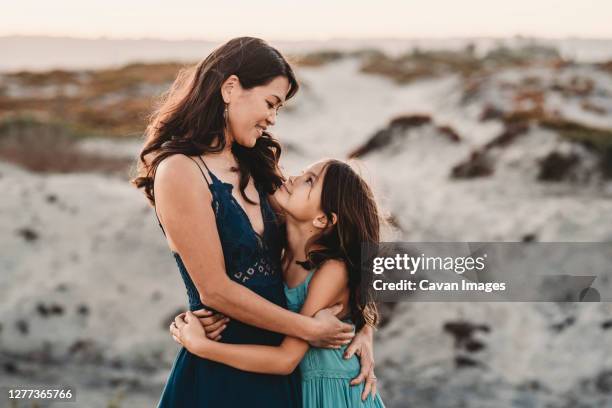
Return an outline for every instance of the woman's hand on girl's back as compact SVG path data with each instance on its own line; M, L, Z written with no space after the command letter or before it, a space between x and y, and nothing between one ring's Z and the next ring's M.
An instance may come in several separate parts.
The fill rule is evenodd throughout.
M309 344L314 347L338 349L343 345L349 344L355 335L353 325L342 322L335 316L341 313L343 308L342 304L337 304L319 311L314 316L318 329L316 334L313 338L309 340Z
M375 365L373 347L373 328L367 325L358 332L353 340L344 352L344 358L348 359L355 355L359 356L361 369L359 375L351 381L350 385L357 385L365 381L365 385L362 392L362 400L365 400L370 393L374 399L377 389L377 379L373 369Z

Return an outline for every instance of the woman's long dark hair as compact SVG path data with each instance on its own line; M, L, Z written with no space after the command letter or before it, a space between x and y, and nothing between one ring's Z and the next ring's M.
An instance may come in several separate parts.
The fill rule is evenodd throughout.
M224 134L225 121L223 115L225 106L221 93L221 85L230 75L237 75L242 87L247 89L268 84L275 78L282 76L288 79L290 86L286 99L295 95L299 87L292 69L280 52L259 38L241 37L231 40L217 48L196 66L180 72L171 88L162 98L160 106L154 113L145 132L145 142L139 156L137 175L131 182L138 188L142 188L151 204L155 204L153 188L155 173L160 162L172 154L183 154L189 156L200 155L207 152L218 152L224 149L226 142ZM280 143L265 131L253 148L246 148L234 142L231 148L238 163L240 174L239 185L242 197L249 202L255 204L246 195L244 191L251 176L265 192L272 193L282 182L283 178L278 166L281 152Z
M361 256L361 244L377 245L380 240L380 220L379 211L373 194L367 183L348 164L338 160L328 160L324 166L325 172L321 196L321 208L330 223L332 219L332 214L336 214L337 219L336 223L309 242L306 249L308 263L315 268L323 264L327 259L335 259L343 261L348 269L349 281L349 305L351 317L358 330L367 324L375 327L378 323L378 312L370 290L364 289L370 285L362 285Z

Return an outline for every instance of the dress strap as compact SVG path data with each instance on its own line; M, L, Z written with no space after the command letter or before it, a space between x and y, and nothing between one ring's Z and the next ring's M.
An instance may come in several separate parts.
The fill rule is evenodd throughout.
M210 187L211 183L211 182L208 181L208 179L205 174L201 167L195 159L192 159L194 158L190 156L186 156L189 158L194 162L200 171L206 182ZM214 176L203 160L198 156L208 172L211 179L212 180Z
M312 278L313 277L316 270L315 268L314 268L310 270L305 280L306 287L307 286L308 286Z
M205 162L202 158L201 156L197 156L205 167L210 174L212 174L211 170L208 167Z
M208 167L205 162L200 155L198 157L208 172L209 175L212 182L211 184L214 183L224 184Z

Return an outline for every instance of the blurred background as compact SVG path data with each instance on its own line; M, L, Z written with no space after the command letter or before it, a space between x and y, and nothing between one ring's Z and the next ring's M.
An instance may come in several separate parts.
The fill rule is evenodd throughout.
M157 98L168 88L180 68L197 62L230 37L246 35L264 38L291 59L302 87L298 95L283 108L272 131L284 146L282 164L289 175L321 157L355 158L393 223L386 239L416 241L612 242L612 4L608 1L448 1L310 2L302 4L276 1L243 2L73 1L50 2L20 1L2 5L0 26L0 385L65 384L77 388L77 407L150 407L156 404L178 349L167 332L170 319L186 308L186 294L171 253L143 195L128 183L142 142L142 133ZM383 322L375 337L379 389L387 407L612 407L612 306L607 303L403 303L382 304Z

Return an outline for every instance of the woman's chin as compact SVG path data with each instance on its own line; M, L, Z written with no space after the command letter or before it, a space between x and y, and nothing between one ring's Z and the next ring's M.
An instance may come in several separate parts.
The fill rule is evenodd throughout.
M253 148L256 145L257 141L259 135L257 135L257 136L249 138L247 147Z
M255 147L258 138L249 136L249 137L237 140L237 143L244 147L248 148L252 148Z

